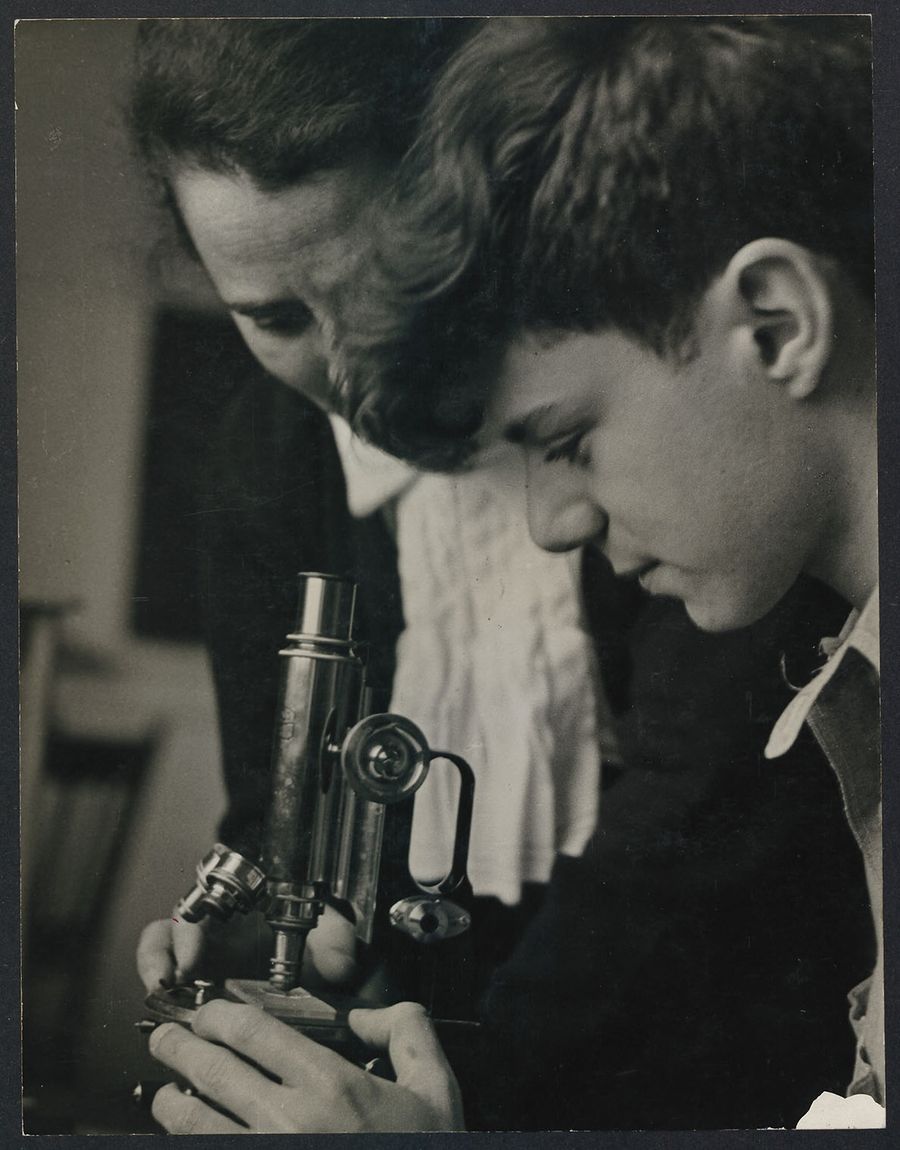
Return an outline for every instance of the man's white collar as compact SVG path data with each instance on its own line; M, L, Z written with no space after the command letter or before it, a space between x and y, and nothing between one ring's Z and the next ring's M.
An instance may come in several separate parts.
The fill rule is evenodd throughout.
M337 415L329 415L346 483L348 508L354 517L361 518L372 513L407 489L419 477L419 471L358 438L344 419Z

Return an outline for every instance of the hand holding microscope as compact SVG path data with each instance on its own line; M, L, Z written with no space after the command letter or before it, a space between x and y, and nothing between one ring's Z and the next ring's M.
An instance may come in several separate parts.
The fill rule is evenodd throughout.
M404 716L370 713L365 646L354 637L355 583L332 575L302 574L296 625L278 656L283 660L273 753L271 805L259 858L249 858L217 843L197 867L197 884L175 907L174 917L196 923L208 917L224 922L236 913L262 912L274 935L268 980L226 979L221 987L202 981L150 993L141 1029L149 1031L161 1022L177 1022L190 1028L195 1010L212 997L253 1004L319 1042L359 1061L361 1053L347 1023L347 1013L361 1001L339 991L308 992L299 983L307 937L329 902L349 908L357 941L370 944L375 922L386 807L410 799L425 781L432 761L444 758L456 768L460 783L453 854L448 874L427 886L410 879L411 893L389 907L389 923L431 954L444 942L468 931L472 921L465 904L467 859L475 779L467 762L449 751L432 750L418 727Z

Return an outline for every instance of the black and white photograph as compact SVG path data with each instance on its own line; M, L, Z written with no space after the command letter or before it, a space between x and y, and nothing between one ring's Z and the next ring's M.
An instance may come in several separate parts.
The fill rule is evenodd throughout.
M876 13L629 15L598 3L595 15L209 15L20 18L14 29L21 863L21 1132L30 1135L364 1134L422 1132L869 1130L886 1127L885 968L879 595L879 434L898 406L876 366L875 267L888 251L874 221L873 67L882 34Z

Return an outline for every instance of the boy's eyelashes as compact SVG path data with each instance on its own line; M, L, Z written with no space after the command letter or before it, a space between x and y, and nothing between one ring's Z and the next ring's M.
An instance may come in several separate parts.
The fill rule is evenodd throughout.
M586 441L587 429L580 429L570 433L546 446L544 453L544 462L550 464L563 460L567 462L584 466L591 462Z
M237 314L252 321L257 330L284 336L295 336L302 335L314 325L316 321L310 309L300 301L291 302L258 309L235 310Z

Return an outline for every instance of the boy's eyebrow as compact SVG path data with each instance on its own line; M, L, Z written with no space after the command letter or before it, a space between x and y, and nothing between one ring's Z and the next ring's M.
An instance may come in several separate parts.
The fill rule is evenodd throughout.
M503 432L503 439L514 445L538 444L559 434L556 404L544 404L532 410L522 417L508 424Z

